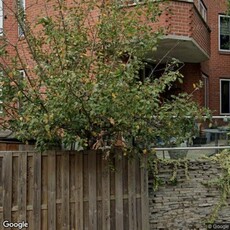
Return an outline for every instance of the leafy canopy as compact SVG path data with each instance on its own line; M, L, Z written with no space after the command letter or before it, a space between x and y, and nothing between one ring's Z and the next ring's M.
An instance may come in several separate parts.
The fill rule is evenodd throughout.
M47 143L57 142L67 144L78 143L78 148L99 148L107 145L112 146L120 143L128 148L145 149L157 144L159 138L167 144L171 137L175 137L178 143L194 134L194 118L205 112L192 99L192 95L182 94L163 100L162 95L177 81L183 78L179 71L179 64L175 61L166 65L162 76L140 81L140 69L143 69L146 63L146 55L151 54L154 63L154 52L157 48L157 44L162 33L152 29L152 25L157 19L160 14L159 2L152 1L133 7L122 7L118 4L98 1L74 1L70 4L60 0L56 0L54 8L50 7L51 13L37 19L36 24L30 23L30 18L22 22L22 17L18 17L19 23L23 23L24 39L16 44L10 44L9 40L5 39L5 44L0 51L2 61L0 65L3 72L3 104L6 117L2 127L13 130L18 138L25 141L35 139L38 147L44 148ZM6 52L9 48L13 49L15 54L13 58ZM20 77L18 69L24 69L26 78Z

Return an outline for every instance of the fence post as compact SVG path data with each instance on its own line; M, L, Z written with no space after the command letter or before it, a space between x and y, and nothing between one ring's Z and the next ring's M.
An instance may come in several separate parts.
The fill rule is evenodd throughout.
M83 224L84 216L83 207L84 209L83 202L83 169L84 171L83 164L83 152L77 153L76 154L75 164L76 174L76 185L75 204L75 209L76 229L79 230L83 230Z
M33 157L34 177L34 189L33 208L33 223L34 229L36 229L40 230L41 228L41 152L36 152Z
M101 153L102 166L102 172L101 170L102 176L102 214L102 230L110 230L110 171L109 167L108 160L103 158L103 156Z
M142 224L142 229L149 230L149 207L148 190L148 176L147 161L147 157L145 154L142 159L141 172L141 202Z
M62 165L61 172L62 176L61 174L62 196L61 214L62 216L62 229L65 230L69 230L70 228L70 212L69 208L70 206L69 201L70 203L69 196L69 157L69 152L64 152L63 150L62 155L62 162L61 167Z
M5 152L3 158L3 165L2 163L3 170L3 220L6 220L11 221L11 217L12 201L12 152Z
M19 216L18 221L26 221L26 212L27 208L26 203L26 192L27 188L26 184L27 172L27 152L21 152L19 153L18 162L18 171L19 169L18 176L18 180L19 178L18 185L18 193L19 191L18 198L18 211Z
M96 151L89 151L88 154L88 166L89 184L88 188L89 192L89 230L97 230L97 203L96 184L97 186L96 179Z
M56 230L56 152L54 151L49 151L47 152L48 156L48 229L51 230Z
M116 149L115 164L115 204L115 213L116 225L116 229L122 230L124 229L123 218L123 178L123 169L122 165L123 161L122 150L118 149Z

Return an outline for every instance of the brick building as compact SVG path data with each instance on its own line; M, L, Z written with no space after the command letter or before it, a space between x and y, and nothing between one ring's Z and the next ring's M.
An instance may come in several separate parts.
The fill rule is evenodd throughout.
M214 111L215 115L223 115L230 114L230 67L229 63L230 59L230 17L226 15L227 6L225 0L172 0L165 4L163 13L160 18L158 23L153 25L153 30L158 26L165 28L165 36L161 41L158 49L155 53L151 54L155 61L164 63L169 59L173 57L178 59L185 64L181 70L185 77L183 85L179 89L189 92L193 91L193 84L201 80L205 83L203 89L195 94L195 98L201 105L205 105ZM6 35L13 43L20 42L23 44L20 27L14 18L14 14L12 10L17 7L17 1L0 1L0 27L1 33ZM27 18L30 22L36 21L36 16L46 12L49 6L45 5L43 0L18 0L20 7L26 11ZM9 52L13 52L9 46Z
M229 98L230 94L230 45L229 41L230 37L230 17L225 14L227 9L225 0L216 1L214 0L185 0L183 1L170 1L160 20L160 24L166 28L166 33L165 37L161 42L158 50L155 55L158 60L167 59L173 57L177 58L185 64L181 71L184 75L184 79L183 90L190 92L193 90L192 84L200 80L204 83L203 89L195 94L195 98L200 104L208 107L213 110L215 115L226 115L230 113L230 102Z
M182 85L175 83L174 92L182 91L193 92L193 84L202 80L204 85L202 90L195 92L194 97L201 105L208 107L214 111L214 115L230 115L230 20L230 16L226 16L227 7L226 0L171 0L162 5L163 12L158 21L152 25L153 30L160 27L164 29L165 34L159 43L158 49L153 53L149 53L147 58L151 60L147 68L155 68L156 64L160 69L164 69L164 65L173 58L175 58L182 62L181 67L181 71L184 76L184 81ZM45 15L48 13L52 15L52 1L36 0L12 0L6 1L0 0L0 36L5 37L13 44L19 44L20 51L29 57L28 51L25 47L22 30L15 18L18 13L18 8L23 16L24 12L28 21L32 24L36 22L37 16ZM9 146L5 149L11 149L9 142L13 142L12 146L14 150L19 149L19 145L13 145L19 142L11 136L9 141L8 133L2 132L0 139ZM14 55L14 48L9 46L7 49L9 54ZM28 57L27 63L31 64ZM20 70L23 77L24 71ZM143 72L148 74L148 70Z

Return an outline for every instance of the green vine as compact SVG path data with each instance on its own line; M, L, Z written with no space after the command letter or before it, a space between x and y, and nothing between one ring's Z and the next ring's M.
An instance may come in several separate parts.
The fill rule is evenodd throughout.
M230 196L230 154L229 150L225 150L218 154L217 154L209 159L213 162L219 164L222 170L222 173L219 178L217 178L206 183L202 183L210 187L214 187L213 186L217 187L220 191L220 197L219 201L215 206L210 215L208 219L208 222L212 223L217 219L220 209L225 205L227 205L227 200Z
M214 156L205 159L210 161L220 166L222 170L222 174L218 177L214 179L207 182L201 183L209 187L217 187L220 192L220 197L219 201L215 206L207 220L207 222L212 223L217 219L220 209L225 205L227 205L227 201L230 196L230 150L225 150L220 153ZM176 160L172 159L158 159L154 153L149 155L148 162L148 169L153 176L153 188L156 192L162 184L166 183L159 177L159 164L168 165L172 165L172 175L168 182L173 185L176 185L177 183L178 168L182 166L184 167L184 171L186 179L189 179L189 170L188 166L189 160L187 159L180 159Z
M188 166L189 159L158 159L153 151L152 154L149 155L148 160L148 168L149 172L153 175L153 190L156 191L158 190L159 186L163 185L164 183L164 182L159 176L159 165L161 164L169 166L172 166L172 175L169 180L168 182L173 185L176 185L177 183L178 168L182 166L183 168L184 166L184 171L186 179L189 179Z

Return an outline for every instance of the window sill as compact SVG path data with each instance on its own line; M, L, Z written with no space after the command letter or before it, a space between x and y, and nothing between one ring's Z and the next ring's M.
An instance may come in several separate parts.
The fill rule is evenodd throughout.
M230 55L230 50L228 51L219 50L219 54L222 55Z

